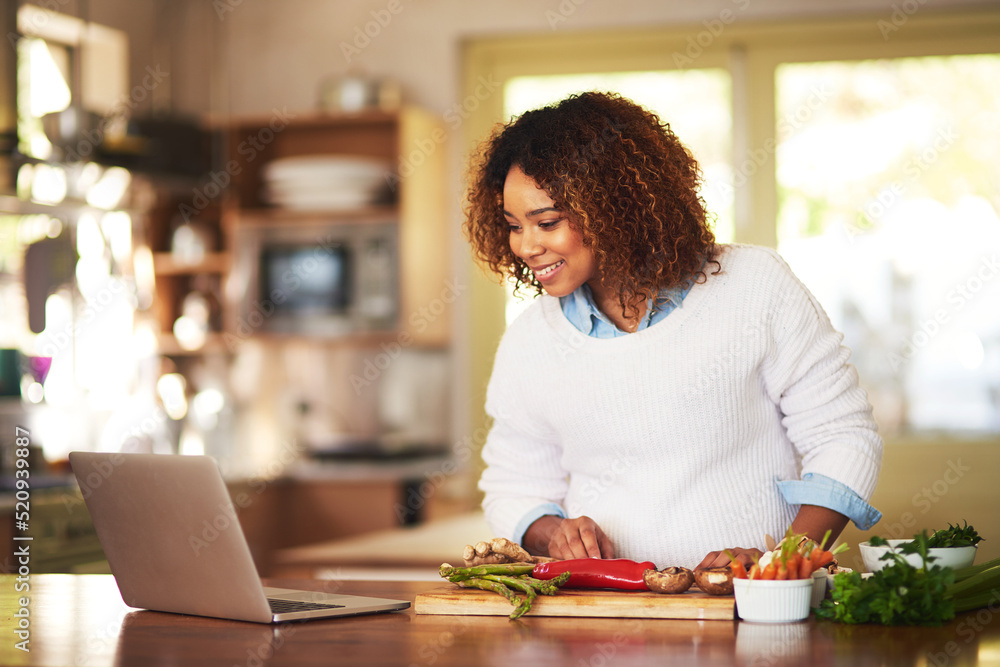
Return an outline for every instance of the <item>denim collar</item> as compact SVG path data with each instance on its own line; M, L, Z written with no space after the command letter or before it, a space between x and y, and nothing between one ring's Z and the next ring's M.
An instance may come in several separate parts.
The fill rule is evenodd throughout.
M598 338L611 338L629 334L620 329L602 312L598 308L594 300L592 291L588 284L584 283L570 294L560 298L560 304L564 314L573 326L586 335ZM679 306L691 287L693 281L689 281L683 285L662 289L657 296L655 305L652 296L647 302L646 312L637 327L636 332L641 331L661 320L674 309Z

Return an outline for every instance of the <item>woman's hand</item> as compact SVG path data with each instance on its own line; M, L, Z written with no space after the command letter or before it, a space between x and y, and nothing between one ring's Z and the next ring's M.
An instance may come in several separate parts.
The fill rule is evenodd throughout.
M525 547L530 553L560 559L583 558L591 557L600 558L614 558L614 545L599 526L591 518L584 516L568 519L550 515L545 515L531 524L525 534L523 541Z
M715 567L722 567L729 566L731 562L731 558L727 555L726 551L732 554L734 558L748 569L752 565L763 555L761 551L757 549L731 548L726 550L710 552L696 568L697 569Z

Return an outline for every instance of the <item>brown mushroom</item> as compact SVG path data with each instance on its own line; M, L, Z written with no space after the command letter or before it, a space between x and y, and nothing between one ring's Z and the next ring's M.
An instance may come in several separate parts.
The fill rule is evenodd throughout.
M695 582L702 591L711 595L728 595L733 593L734 589L732 581L732 570L728 567L716 567L697 569L693 572Z
M661 570L647 569L644 573L644 580L650 590L658 593L675 594L682 593L688 590L694 582L695 578L691 570L682 567L672 566Z

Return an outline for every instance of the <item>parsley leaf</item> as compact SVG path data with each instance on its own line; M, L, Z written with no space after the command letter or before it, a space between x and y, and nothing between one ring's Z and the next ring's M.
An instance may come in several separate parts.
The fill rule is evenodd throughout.
M898 547L899 553L891 550L881 558L893 562L867 578L856 572L847 572L834 575L834 588L829 599L823 600L815 615L820 618L851 624L870 623L886 625L908 625L937 626L955 617L953 600L945 597L947 587L954 582L954 571L950 568L932 565L928 556L929 540L926 531L914 536L914 540ZM916 568L907 563L901 553L917 553L922 557L923 567ZM885 542L879 538L871 538L870 543L874 545Z

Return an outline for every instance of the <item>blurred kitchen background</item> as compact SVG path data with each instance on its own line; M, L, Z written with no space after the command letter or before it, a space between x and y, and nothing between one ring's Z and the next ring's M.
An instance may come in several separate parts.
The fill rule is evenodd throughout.
M495 346L506 325L530 300L487 278L473 265L460 231L463 179L469 155L497 122L580 89L616 90L661 114L702 163L704 191L720 240L777 246L845 335L886 439L886 460L874 503L886 516L873 532L895 537L967 520L985 534L984 555L1000 555L995 472L1000 469L1000 56L1000 4L994 0L813 2L717 0L705 3L584 0L533 2L250 0L3 0L0 64L0 342L1 541L13 531L15 426L31 433L33 528L45 555L33 564L52 571L100 570L102 560L78 492L68 483L66 454L75 449L212 455L234 486L254 499L240 514L262 573L300 565L302 573L358 564L431 565L456 544L488 537L477 511L478 450L489 427L481 408ZM397 549L403 533L425 535L406 559Z

